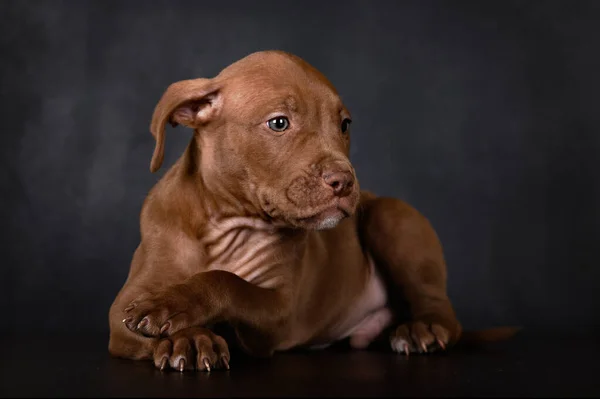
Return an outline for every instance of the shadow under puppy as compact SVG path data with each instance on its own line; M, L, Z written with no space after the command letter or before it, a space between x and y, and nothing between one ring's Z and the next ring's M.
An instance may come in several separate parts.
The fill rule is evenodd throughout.
M351 115L328 79L299 57L276 50L253 53L229 66L212 79L183 80L169 86L156 106L150 129L157 142L151 163L151 172L158 171L163 160L166 123L194 128L193 138L182 156L149 192L141 212L141 241L134 254L127 279L111 307L109 352L114 356L132 359L151 359L159 369L204 370L230 367L229 344L210 327L224 322L235 331L235 343L252 356L265 356L292 348L319 348L347 338L353 348L365 348L376 339L388 339L391 350L404 354L442 350L458 342L462 331L446 291L446 267L441 244L427 219L407 203L361 191L349 157Z

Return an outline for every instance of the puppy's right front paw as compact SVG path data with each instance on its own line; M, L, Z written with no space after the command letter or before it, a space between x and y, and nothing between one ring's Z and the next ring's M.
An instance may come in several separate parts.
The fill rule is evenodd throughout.
M150 337L170 336L184 329L196 326L206 325L205 320L201 317L202 313L199 304L193 302L195 298L186 291L178 286L174 286L167 290L153 294L145 294L130 303L123 311L125 316L123 322L130 331Z
M189 328L180 331L172 336L160 340L155 348L153 358L155 367L162 371L169 368L182 372L186 370L193 371L205 371L209 372L214 369L225 369L229 370L229 365L230 355L227 343L223 338L204 328Z

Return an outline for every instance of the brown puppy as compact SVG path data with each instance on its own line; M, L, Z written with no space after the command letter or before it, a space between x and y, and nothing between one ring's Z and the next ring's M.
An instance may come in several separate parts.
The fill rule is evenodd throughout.
M172 84L157 104L150 128L157 142L150 168L158 171L163 159L166 123L180 124L195 130L186 152L149 193L141 213L141 241L133 257L129 276L110 309L110 353L115 356L136 359L153 359L155 367L206 370L229 367L229 350L226 341L209 329L217 323L226 323L234 329L238 344L251 355L262 356L295 347L322 347L348 337L353 348L364 348L380 336L389 340L392 350L402 353L435 351L456 343L462 331L446 292L446 269L442 248L431 225L417 210L397 199L379 197L360 190L349 156L351 117L334 88L322 74L296 56L276 51L254 53L224 69L216 78L187 80Z

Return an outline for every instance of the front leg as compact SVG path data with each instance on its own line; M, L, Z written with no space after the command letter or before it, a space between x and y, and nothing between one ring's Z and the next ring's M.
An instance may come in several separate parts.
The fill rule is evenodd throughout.
M434 230L426 219L416 210L400 200L389 198L376 198L364 195L359 221L361 239L377 265L387 277L392 289L399 289L408 304L411 319L393 329L389 339L393 350L407 354L411 352L429 352L445 348L458 342L462 329L446 292L446 267L441 245Z
M215 323L226 322L235 327L240 339L246 338L242 344L249 352L271 352L284 326L288 308L288 302L282 290L262 288L247 282L235 274L219 270L213 270L196 274L184 282L170 286L158 293L146 293L129 303L124 310L126 316L123 321L129 330L150 337L171 336L186 328L207 326ZM271 343L266 347L249 347L251 340L262 344ZM261 338L255 341L257 334ZM240 332L243 332L244 337L240 337Z

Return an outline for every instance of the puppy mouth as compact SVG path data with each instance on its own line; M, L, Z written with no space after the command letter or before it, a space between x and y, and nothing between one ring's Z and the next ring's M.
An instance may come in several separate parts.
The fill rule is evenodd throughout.
M279 227L296 229L319 230L329 229L335 227L343 220L354 214L358 203L359 195L359 191L356 184L351 194L340 197L332 196L319 204L299 204L295 203L293 207L287 207L290 205L279 207L275 201L268 201L266 195L261 201L261 207L265 215L270 222Z
M298 222L304 225L313 225L317 226L322 225L328 226L334 223L336 224L350 214L342 209L335 207L337 208L329 208L317 213L310 216L297 219L297 223Z
M308 216L295 218L295 223L300 227L311 229L320 230L329 229L335 227L344 219L350 216L353 212L353 208L349 202L339 200L331 204Z
M313 211L309 214L289 216L282 218L276 216L271 212L267 213L270 219L270 222L279 227L287 227L314 230L323 230L335 227L344 219L350 216L353 213L351 207L343 206L338 204L334 204L325 207L321 207L318 211Z

